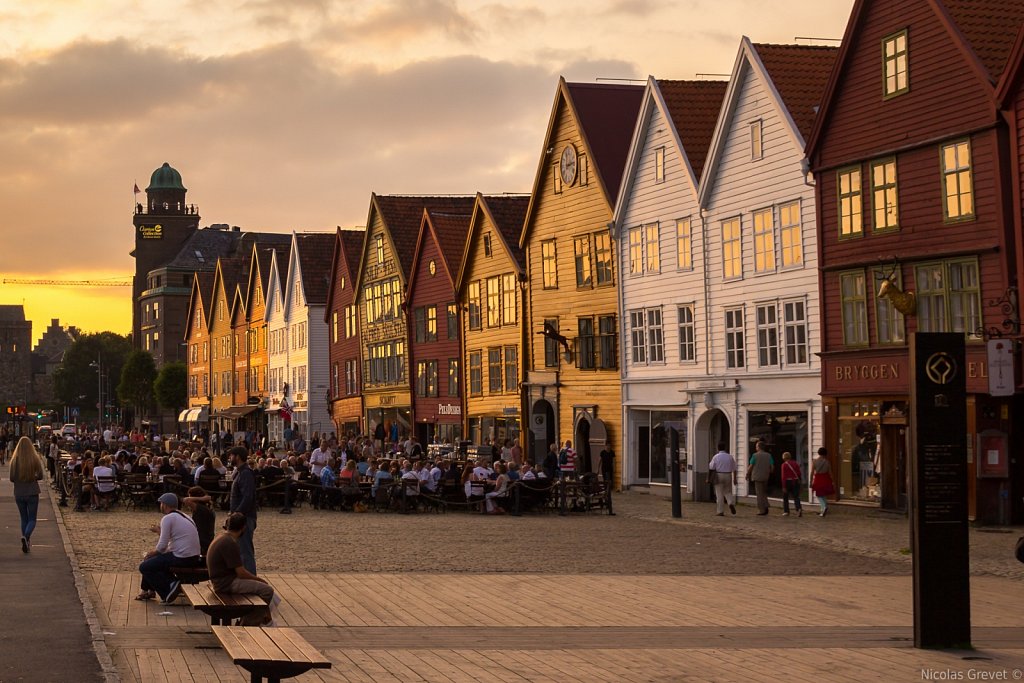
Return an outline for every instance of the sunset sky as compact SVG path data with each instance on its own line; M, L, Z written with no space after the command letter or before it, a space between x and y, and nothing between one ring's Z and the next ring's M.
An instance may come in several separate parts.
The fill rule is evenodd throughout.
M565 0L559 3L457 0L232 0L216 3L189 0L146 3L133 0L0 0L0 227L0 278L103 279L131 275L133 183L145 189L152 171L166 161L181 172L190 202L200 206L201 224L224 223L265 231L326 230L365 223L370 193L429 193L522 192L530 189L558 76L587 82L599 78L695 78L697 74L728 74L743 34L758 42L790 43L796 37L841 38L853 0ZM130 287L78 288L0 284L0 304L24 303L37 339L53 317L87 331L130 330Z

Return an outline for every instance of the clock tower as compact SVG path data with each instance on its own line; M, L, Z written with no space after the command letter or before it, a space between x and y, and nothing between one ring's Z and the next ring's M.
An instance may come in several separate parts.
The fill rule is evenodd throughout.
M146 203L137 203L134 212L134 248L131 254L135 259L136 267L133 283L133 343L136 348L143 348L140 331L143 324L142 305L141 298L150 292L173 284L164 282L150 282L150 272L170 263L198 228L200 218L197 206L186 204L185 198L187 190L183 185L180 173L166 162L153 172L146 193Z

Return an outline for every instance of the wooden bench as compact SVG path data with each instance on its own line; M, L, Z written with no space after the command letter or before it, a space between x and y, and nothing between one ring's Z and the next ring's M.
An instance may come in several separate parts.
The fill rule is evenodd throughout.
M212 626L227 625L234 619L239 619L246 616L256 610L268 607L258 595L246 594L221 594L214 591L211 584L204 585L183 585L182 590L191 603L194 609L199 610L210 616Z
M300 675L314 668L331 668L331 663L292 628L213 626L212 630L234 663L249 672L251 683L258 683L264 680L274 683L283 679Z
M192 567L174 566L170 567L169 571L183 584L195 584L207 581L209 580L209 573L206 565Z

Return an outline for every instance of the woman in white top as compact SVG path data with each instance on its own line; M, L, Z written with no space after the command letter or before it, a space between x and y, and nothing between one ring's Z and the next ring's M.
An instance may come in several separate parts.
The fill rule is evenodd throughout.
M495 469L498 474L495 484L495 489L485 495L485 500L486 510L488 514L504 514L504 509L497 506L495 502L495 498L506 498L508 494L508 486L509 480L507 474L507 465L503 462L499 462L495 464Z
M110 465L111 461L109 455L103 455L100 459L98 464L93 468L93 477L97 480L92 492L92 508L95 510L101 507L109 507L110 495L116 490L116 482L114 481L115 473L113 469Z

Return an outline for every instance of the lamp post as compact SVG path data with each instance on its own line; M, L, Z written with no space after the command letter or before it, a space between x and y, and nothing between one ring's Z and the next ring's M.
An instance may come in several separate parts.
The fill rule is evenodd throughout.
M96 368L98 379L97 406L97 428L102 433L103 398L102 391L102 381L103 377L102 373L101 354L98 353L96 362L90 362L90 367Z

